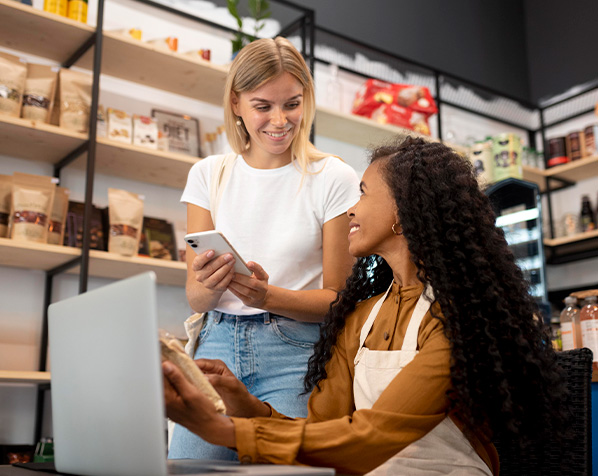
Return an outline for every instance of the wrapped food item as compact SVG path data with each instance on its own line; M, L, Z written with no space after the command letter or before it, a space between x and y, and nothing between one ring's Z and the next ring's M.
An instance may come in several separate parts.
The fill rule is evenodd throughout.
M168 38L163 38L151 40L146 43L157 47L158 50L170 52L177 52L178 48L178 39L175 37L166 37Z
M58 14L62 16L67 16L68 4L68 0L44 0L43 10L52 13Z
M192 50L185 53L187 55L197 59L201 59L205 61L210 61L211 59L211 50L209 49L200 49L198 50Z
M14 117L20 117L21 108L27 73L27 66L16 56L0 52L0 113Z
M107 115L108 139L128 144L131 144L132 138L132 128L131 117L125 112L111 108L108 108Z
M59 73L59 98L57 102L59 103L59 126L75 132L87 133L89 128L89 118L91 103L92 77L88 74L66 69L61 69Z
M12 186L12 176L8 175L0 175L0 238L4 238L8 236L8 228L11 204Z
M156 150L158 149L158 127L156 121L150 117L138 115L133 115L133 144L144 147Z
M129 28L131 29L125 29L117 30L114 32L140 41L142 40L142 31L141 29L133 28Z
M356 93L352 113L371 118L378 122L392 124L407 128L423 134L429 135L428 118L437 112L437 107L427 87L389 83L369 78Z
M108 195L109 230L108 243L108 251L117 253L124 256L132 256L136 255L138 251L143 221L143 200L139 195L123 190L108 188Z
M88 0L68 0L67 17L78 22L87 23L88 5Z
M64 240L66 220L69 202L70 191L66 188L57 186L55 190L55 194L49 226L47 243L51 244L62 245Z
M144 217L143 226L139 249L139 255L147 256L158 259L170 260L177 261L177 254L173 227L171 223L165 220L157 218Z
M69 201L66 222L66 226L63 244L66 246L81 248L83 239L83 221L85 209L85 204L80 202ZM103 223L103 215L102 210L92 205L90 221L90 249L106 251L105 235Z
M187 380L194 385L211 400L219 413L225 413L226 409L223 400L197 365L192 358L187 355L184 348L178 339L161 329L159 338L160 344L162 361L167 361L171 362L179 368Z
M27 64L27 76L24 90L22 110L22 118L49 123L51 115L54 99L57 80L57 73L53 67L49 66L34 64Z
M43 243L47 242L49 220L51 216L56 186L54 177L49 177L15 172L13 176L12 201L10 217L10 237L15 240L28 241Z

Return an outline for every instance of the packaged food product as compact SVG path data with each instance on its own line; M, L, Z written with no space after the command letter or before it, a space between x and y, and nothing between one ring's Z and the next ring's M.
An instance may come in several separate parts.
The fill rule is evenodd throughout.
M29 63L27 66L27 76L24 90L22 110L22 118L49 123L53 106L58 74L54 67Z
M66 219L69 202L70 191L66 188L57 186L55 190L55 195L49 225L47 242L50 244L62 245L64 240Z
M585 150L585 146L584 131L575 131L567 135L566 141L567 151L567 155L570 159L572 161L578 160L586 156Z
M588 125L584 130L584 136L585 152L586 156L594 156L598 155L598 124Z
M132 143L132 128L131 117L126 113L122 111L110 108L108 108L107 113L108 139L128 144Z
M0 113L14 117L20 117L21 108L27 72L27 65L16 56L0 52Z
M116 253L125 256L132 256L137 255L143 222L143 200L139 195L123 190L108 188L108 195L109 230L108 239L108 251Z
M494 181L499 181L509 177L522 178L523 174L521 159L522 151L520 138L516 134L510 133L503 133L493 138L492 148L492 152L494 160L493 175Z
M598 297L594 295L591 295L586 298L585 304L580 311L580 316L582 339L583 347L589 348L593 353L593 369L598 371Z
M66 222L66 226L63 244L66 246L81 248L83 239L83 221L85 209L85 204L80 202L69 201ZM92 204L90 222L90 249L106 251L105 234L103 223L103 211Z
M372 112L371 119L381 124L390 124L409 129L421 134L430 135L430 130L426 115L420 112L417 112L411 109L393 104L382 104Z
M143 222L143 226L139 249L139 255L152 257L153 258L177 261L177 251L176 247L173 227L171 223L162 219L148 217L144 217Z
M427 87L410 85L389 83L377 80L369 79L356 94L356 98L354 104L354 113L361 115L367 114L368 107L371 111L377 107L380 103L395 104L429 115L435 114L438 111L434 100Z
M10 218L10 237L15 240L28 241L47 243L49 218L52 210L55 192L55 178L14 172L13 177L12 200Z
M142 31L141 29L133 28L129 28L131 29L125 29L117 30L114 32L137 40L142 40Z
M157 49L162 51L177 52L178 48L178 39L175 37L166 37L168 38L163 38L151 40L150 39L147 43L157 47Z
M152 149L157 150L158 146L158 127L155 120L147 116L133 115L133 144L136 145Z
M211 59L211 50L209 49L200 49L198 50L192 50L185 53L185 54L194 58L198 58L206 61L210 61Z
M81 22L85 23L87 22L88 4L88 0L68 0L67 16L71 19Z
M492 141L484 141L476 143L472 146L471 153L469 157L474 167L476 175L481 186L494 182L493 169Z
M168 151L169 149L169 138L162 130L158 130L157 149L163 151Z
M88 74L67 69L61 69L59 73L59 123L60 127L77 132L87 133L89 128L89 118L91 103L92 77Z
M68 9L68 0L44 0L44 4L43 9L48 12L58 14L66 17Z
M546 163L546 167L548 168L563 164L568 163L570 160L566 152L566 137L556 137L548 140L549 154Z
M0 175L0 238L4 238L8 236L8 229L10 212L12 191L12 176L8 175Z

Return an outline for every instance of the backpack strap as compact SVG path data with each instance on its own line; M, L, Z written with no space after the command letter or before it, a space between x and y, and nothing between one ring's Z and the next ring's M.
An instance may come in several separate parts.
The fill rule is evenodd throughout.
M210 206L210 211L214 227L216 227L216 218L219 205L220 204L224 188L229 179L232 172L233 166L237 157L237 153L231 152L231 153L224 155L218 160L211 178L210 189L210 196L209 200Z

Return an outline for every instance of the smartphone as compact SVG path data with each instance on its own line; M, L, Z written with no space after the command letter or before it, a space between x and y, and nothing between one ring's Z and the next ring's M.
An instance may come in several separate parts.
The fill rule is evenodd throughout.
M213 230L208 231L192 233L185 235L185 240L197 255L213 249L216 256L228 253L232 254L235 259L234 269L236 273L242 274L247 276L251 276L252 272L247 266L245 262L221 232Z

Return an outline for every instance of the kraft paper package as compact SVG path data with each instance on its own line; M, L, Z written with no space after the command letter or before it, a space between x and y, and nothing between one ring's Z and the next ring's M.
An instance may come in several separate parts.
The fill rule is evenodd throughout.
M137 256L143 222L143 200L139 195L123 190L108 188L109 235L108 240L108 251L116 253L125 256Z
M26 119L49 123L53 106L58 74L54 67L29 63L27 66L27 78L25 84L21 116Z
M16 56L0 52L0 114L8 115L14 117L20 117L21 108L27 73L27 66Z
M92 77L88 74L67 69L61 69L59 73L57 104L59 105L58 110L58 125L66 129L76 132L87 133L89 128L89 119L91 104L92 82Z
M12 176L6 175L0 175L0 238L4 238L8 237L8 229L10 212L12 193Z
M12 203L10 217L10 237L15 240L47 243L49 219L51 215L56 187L54 178L45 176L33 175L16 172L13 174Z
M64 238L66 226L66 219L69 202L70 191L66 188L57 186L55 190L55 196L49 225L47 242L50 244L62 245Z

